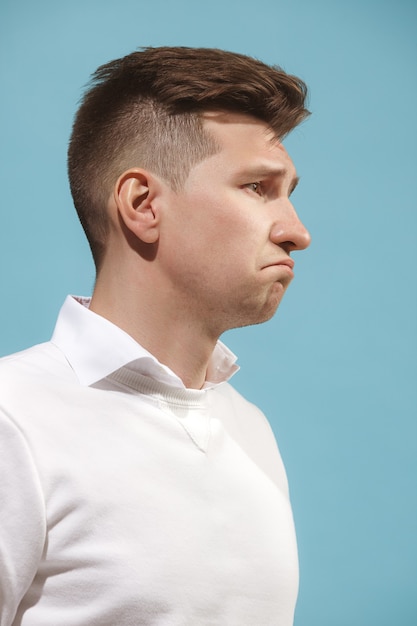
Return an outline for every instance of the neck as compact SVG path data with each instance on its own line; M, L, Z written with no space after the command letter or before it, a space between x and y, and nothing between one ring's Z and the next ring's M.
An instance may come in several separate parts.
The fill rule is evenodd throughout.
M193 316L188 301L182 302L175 290L161 284L148 280L149 284L136 284L130 280L123 280L123 273L110 273L102 271L97 279L90 306L91 310L109 320L126 332L161 362L179 376L187 388L200 389L204 385L208 364L218 337L210 335L202 326L198 316Z

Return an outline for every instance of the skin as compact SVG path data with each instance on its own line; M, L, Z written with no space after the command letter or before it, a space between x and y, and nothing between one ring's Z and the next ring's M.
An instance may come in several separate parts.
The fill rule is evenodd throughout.
M108 204L111 225L105 257L98 276L90 308L119 326L176 373L188 388L202 388L208 363L216 341L224 331L235 327L264 322L272 317L293 277L292 251L305 249L310 244L310 235L299 219L289 198L297 182L295 167L286 151L265 123L245 115L218 112L204 114L203 124L216 140L220 150L192 168L182 188L176 192L161 178L142 168L133 168L123 173L117 182Z

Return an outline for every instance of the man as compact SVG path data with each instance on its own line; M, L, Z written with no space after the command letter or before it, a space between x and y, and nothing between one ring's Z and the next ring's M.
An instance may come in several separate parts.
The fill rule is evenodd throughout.
M293 622L298 580L296 545L285 473L270 427L259 410L241 397L227 381L237 369L234 356L218 339L229 328L264 322L274 314L293 276L292 251L306 248L311 240L288 198L298 182L294 166L280 140L306 116L304 83L278 69L241 55L211 49L147 48L98 68L76 117L69 149L69 176L74 202L89 241L98 273L92 299L67 297L51 341L2 360L0 412L1 436L1 625L71 626L178 625L185 626L288 626Z

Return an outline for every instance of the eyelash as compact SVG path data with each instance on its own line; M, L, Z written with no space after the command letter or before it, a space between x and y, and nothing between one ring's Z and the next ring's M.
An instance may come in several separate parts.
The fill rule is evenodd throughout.
M262 189L261 183L258 181L254 182L252 182L247 184L246 186L247 188L251 188L252 186L256 186L256 189L252 189L252 191L258 195L261 195Z
M254 182L248 183L243 187L248 188L254 193L260 196L264 196L266 191L264 183L260 181L256 181ZM290 198L293 193L295 189L294 187L294 189L290 190L287 197ZM256 186L256 189L251 189L251 188L252 186Z

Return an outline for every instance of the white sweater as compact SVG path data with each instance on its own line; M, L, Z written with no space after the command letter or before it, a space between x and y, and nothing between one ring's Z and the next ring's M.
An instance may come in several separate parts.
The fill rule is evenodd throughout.
M284 468L269 425L260 411L241 397L227 382L199 391L171 386L138 373L129 363L95 385L82 386L62 351L52 343L46 343L0 361L0 625L7 626L288 626L292 625L298 582L296 544Z

